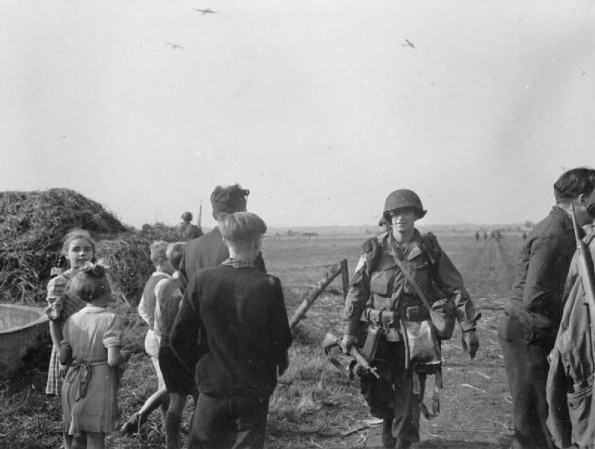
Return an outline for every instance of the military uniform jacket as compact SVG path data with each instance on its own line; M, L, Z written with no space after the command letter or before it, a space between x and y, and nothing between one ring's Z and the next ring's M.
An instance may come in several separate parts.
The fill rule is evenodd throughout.
M464 331L475 329L475 322L479 317L465 288L462 277L451 261L439 246L435 236L429 233L422 236L416 228L413 238L408 247L400 249L390 232L377 236L375 242L367 241L363 246L365 252L358 266L346 299L343 314L345 322L345 334L355 336L360 333L360 322L366 315L366 308L395 313L390 323L383 323L390 328L398 329L400 320L412 319L406 315L409 311L417 309L422 317L424 313L429 316L415 290L395 263L394 258L398 257L406 267L431 304L440 298L442 292L449 302L453 304L456 316ZM399 342L399 333L394 331L391 340Z
M570 447L572 442L580 448L592 448L595 435L595 421L589 418L593 416L592 408L595 404L592 400L593 380L595 373L595 360L593 349L590 314L586 304L586 300L581 278L578 271L578 258L576 253L571 263L563 295L564 309L554 348L550 355L550 366L546 391L549 410L547 424L558 447ZM590 234L585 238L592 260L595 256L595 234Z

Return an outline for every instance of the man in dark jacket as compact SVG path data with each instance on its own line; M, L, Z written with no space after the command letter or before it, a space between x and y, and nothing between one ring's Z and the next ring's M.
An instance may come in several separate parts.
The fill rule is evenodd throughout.
M190 240L186 246L179 270L180 290L184 292L193 273L203 268L216 267L229 257L229 251L223 242L220 230L216 227L210 232L200 237ZM211 194L211 201L213 217L218 221L226 214L246 211L247 199L250 191L242 188L238 183L230 186L217 186ZM256 268L263 272L266 272L264 261L260 253L255 261Z
M549 367L547 356L553 348L563 309L562 296L571 260L576 247L570 210L571 204L575 206L578 224L582 226L591 222L586 207L591 193L595 187L595 169L579 168L564 172L554 185L556 204L548 216L534 227L528 236L520 253L517 276L513 288L513 297L505 309L505 313L499 329L499 336L513 402L514 435L511 449L547 449L555 447L546 424L548 409L546 398L546 384Z
M259 253L266 224L256 215L244 211L226 215L220 222L221 233L230 251L230 257L217 267L199 270L191 277L170 335L170 343L173 350L185 365L196 364L195 379L200 393L194 415L188 448L230 449L235 447L258 449L264 446L269 399L277 383L277 375L282 375L288 365L287 351L292 341L281 284L278 278L264 274L253 266Z

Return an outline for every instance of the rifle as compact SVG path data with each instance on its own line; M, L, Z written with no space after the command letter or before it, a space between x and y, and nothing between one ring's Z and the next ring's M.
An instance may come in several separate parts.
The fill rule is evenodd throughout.
M202 207L202 200L200 201L199 212L197 218L197 224L198 228L202 233L201 225Z
M584 290L586 302L588 306L592 331L594 330L595 322L595 284L593 278L593 266L588 247L579 236L579 230L576 218L574 205L571 205L572 217L573 225L577 247L576 251L578 259L578 270Z
M373 375L378 380L383 380L374 366L373 368L368 361L354 345L349 350L349 355L366 371ZM331 347L340 346L341 338L331 333L327 333L323 342L323 348L330 361L342 370L345 370L338 361L331 356L330 353Z

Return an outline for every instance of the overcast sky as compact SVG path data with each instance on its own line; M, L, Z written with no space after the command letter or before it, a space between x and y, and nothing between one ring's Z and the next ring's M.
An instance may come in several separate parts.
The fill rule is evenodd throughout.
M552 184L565 169L595 165L595 9L589 1L451 0L447 1L269 0L232 1L216 0L167 0L88 2L31 0L4 2L0 5L0 126L1 145L0 190L35 190L67 186L104 205L126 223L138 227L145 223L177 224L184 209L196 213L203 200L203 226L211 226L209 195L215 185L238 182L251 191L248 207L272 226L375 224L380 216L387 193L400 187L417 190L429 212L424 224L479 223L510 223L543 218L553 204ZM217 14L203 14L193 8L211 8Z

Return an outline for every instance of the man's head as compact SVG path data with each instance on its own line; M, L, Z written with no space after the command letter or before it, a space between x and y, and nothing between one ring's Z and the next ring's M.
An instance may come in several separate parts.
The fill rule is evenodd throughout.
M586 207L588 213L592 219L595 219L595 189L591 194L588 202Z
M188 222L188 223L192 221L193 217L192 213L187 211L182 214L181 218L184 222Z
M400 189L390 193L386 199L383 213L383 217L387 223L391 224L391 213L400 209L411 209L416 213L417 219L423 218L426 215L427 211L423 209L422 203L418 195L414 191L407 189Z
M256 256L260 250L262 243L262 236L267 232L267 227L265 223L258 215L248 212L235 212L237 213L225 214L218 223L219 229L225 242L231 250L240 251L255 251L254 256Z
M595 170L589 168L584 167L573 169L563 173L553 186L556 202L560 207L574 205L578 224L583 226L591 222L592 219L587 212L587 206L591 195L595 188Z
M174 243L170 243L167 247L166 252L166 256L168 260L175 270L178 271L184 251L185 245L186 247L186 242L178 242Z
M154 241L150 246L150 256L151 260L158 271L164 272L171 275L174 271L173 267L168 260L166 253L168 247L168 243L164 241Z
M217 186L211 194L211 201L213 216L218 222L222 214L228 214L246 211L247 197L249 194L249 190L242 188L238 183L230 186Z

